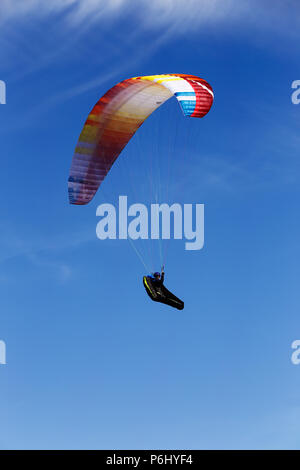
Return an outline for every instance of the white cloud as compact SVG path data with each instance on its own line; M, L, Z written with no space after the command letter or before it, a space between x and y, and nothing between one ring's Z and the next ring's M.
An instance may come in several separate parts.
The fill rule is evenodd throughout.
M248 34L252 41L259 42L269 34L268 40L273 44L276 38L276 48L281 47L281 43L274 34L291 39L298 37L300 29L300 6L293 0L273 0L271 9L269 0L85 0L52 0L48 2L44 0L0 0L0 57L2 70L12 68L18 62L18 71L23 75L44 67L61 57L68 58L68 51L72 51L71 56L77 52L85 56L96 50L98 54L93 56L95 61L104 60L106 50L114 55L126 44L131 58L131 50L138 49L142 43L149 45L157 41L158 37L163 37L164 43L174 37L180 37L184 35L201 34L214 29L218 36L225 31L234 37L241 34Z
M206 24L218 24L246 23L250 25L264 25L265 27L282 29L286 27L286 32L291 33L294 27L300 23L298 19L299 5L293 0L274 0L270 8L270 1L264 0L150 0L52 0L48 3L44 0L1 0L0 9L0 22L16 19L22 19L44 17L45 15L64 14L69 24L74 26L86 22L96 22L105 18L127 17L138 18L139 22L150 28L155 29L162 26L178 25L177 33L189 31Z
M33 103L29 112L36 120L36 115L61 102L100 86L106 81L118 76L118 72L122 69L122 77L134 69L138 69L141 62L152 55L165 43L171 41L173 37L189 37L194 34L203 34L214 29L216 35L222 37L224 30L233 37L248 33L250 40L258 42L263 38L264 47L266 41L278 50L284 42L277 37L292 39L300 32L299 5L293 0L274 0L270 9L270 2L266 0L62 0L0 0L0 58L2 73L6 80L20 82L26 76L55 65L51 70L59 71L60 66L65 68L67 63L72 63L74 80L64 81L56 77L57 86L53 94L50 86L45 99L40 99L38 106ZM33 122L29 116L22 116L19 120L15 120L13 126L20 128ZM12 127L8 121L5 126L1 126L1 133Z
M18 278L17 271L14 271L14 277L7 273L7 267L11 264L14 270L14 263L25 260L31 265L36 273L38 272L40 276L49 277L53 277L60 283L65 283L71 280L74 274L73 267L66 262L64 258L67 251L81 246L95 240L94 233L84 230L75 234L71 233L60 234L56 237L46 239L42 238L38 235L34 236L26 234L21 237L18 234L18 229L11 224L7 219L5 222L0 224L0 242L2 249L2 253L0 257L0 282L18 282Z

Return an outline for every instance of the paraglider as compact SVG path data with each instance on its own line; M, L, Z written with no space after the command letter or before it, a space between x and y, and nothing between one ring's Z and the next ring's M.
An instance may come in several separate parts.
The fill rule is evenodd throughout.
M150 298L154 301L166 304L179 310L183 310L184 306L184 302L182 301L169 291L164 285L164 277L165 275L163 266L161 273L156 272L151 276L143 276L143 283L146 291Z
M138 129L149 116L169 99L175 96L185 117L202 118L208 113L212 105L214 96L211 85L203 79L194 75L184 74L164 74L162 75L139 76L127 79L114 86L102 96L91 111L86 121L79 138L72 161L68 182L69 204L84 205L91 201L117 158ZM180 309L184 307L184 303L168 291L163 284L164 273L162 271L160 279L144 275L143 282L147 292L152 300L164 303Z

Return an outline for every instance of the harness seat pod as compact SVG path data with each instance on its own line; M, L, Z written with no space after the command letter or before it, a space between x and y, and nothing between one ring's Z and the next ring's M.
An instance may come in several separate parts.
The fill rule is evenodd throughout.
M147 293L152 300L158 302L163 303L179 310L183 310L184 306L184 302L171 293L164 285L157 286L155 284L150 276L143 276L143 284Z

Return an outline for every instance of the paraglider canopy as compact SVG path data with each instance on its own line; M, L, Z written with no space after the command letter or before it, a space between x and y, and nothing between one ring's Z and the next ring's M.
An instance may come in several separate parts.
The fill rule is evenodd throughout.
M115 160L137 130L150 114L172 96L176 97L185 116L199 118L204 117L210 109L213 101L213 92L211 87L205 80L193 75L181 74L167 74L136 77L125 80L112 87L96 104L88 116L79 138L72 161L68 182L69 202L78 205L87 204L94 196Z

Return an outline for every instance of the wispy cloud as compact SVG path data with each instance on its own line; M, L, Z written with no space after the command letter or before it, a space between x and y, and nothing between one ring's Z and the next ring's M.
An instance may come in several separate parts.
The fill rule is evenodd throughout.
M155 0L59 0L48 2L41 0L2 0L0 4L0 58L2 70L7 71L9 82L22 80L29 74L33 74L44 68L55 73L55 90L47 82L47 94L39 99L37 104L31 103L30 109L24 112L18 121L14 120L14 130L35 121L37 116L65 101L97 88L122 73L125 77L127 71L138 68L145 59L150 57L165 43L175 37L179 38L184 35L202 34L214 27L220 35L224 30L233 35L249 33L251 40L258 41L261 34L272 31L290 38L299 34L300 17L297 13L300 8L294 0L284 2L280 0L272 2L272 10L267 0ZM64 70L68 64L72 64L72 73L67 76L58 70ZM12 128L9 120L1 128L1 133ZM252 35L254 29L258 33Z
M270 9L270 2L266 0L218 0L154 0L150 2L146 0L55 0L48 2L40 0L2 0L0 7L1 23L13 20L42 18L48 15L64 15L70 27L87 22L89 23L101 21L105 18L109 19L131 14L137 17L145 24L154 29L161 25L180 24L185 31L190 30L208 22L213 23L231 23L235 21L246 20L248 24L253 18L258 23L263 23L269 27L284 25L287 19L295 24L299 24L299 19L295 17L295 10L299 11L299 3L294 0L274 0ZM277 25L273 20L277 17Z
M118 50L127 46L130 58L140 48L141 37L147 40L147 44L155 43L158 36L163 36L164 41L187 34L203 34L213 28L221 35L223 30L233 35L249 33L251 40L258 41L261 36L273 32L289 38L299 37L300 5L294 0L274 0L271 8L268 0L171 0L89 0L54 0L47 2L39 0L0 0L0 55L2 70L8 65L13 68L18 63L18 77L49 65L61 57L68 61L73 58L77 50L82 57L96 50L93 61L107 61L108 56L118 55ZM90 37L96 28L97 33L95 41ZM152 51L156 48L153 44Z
M153 43L152 50L156 49L154 43L161 44L161 40L157 41L159 35L165 40L187 34L200 33L205 34L206 28L215 28L220 34L224 29L233 34L257 31L258 35L273 31L289 37L299 36L300 12L299 4L293 0L288 1L274 0L270 9L270 2L266 0L187 0L118 0L53 0L49 3L42 0L2 0L0 4L0 55L2 67L7 63L13 64L18 63L18 76L49 65L60 57L69 60L67 51L72 50L71 58L78 48L81 54L90 54L92 50L97 51L93 61L104 60L115 54L127 44L129 54L132 58L132 50L139 49L141 36L147 39L147 44ZM91 33L96 28L97 32L95 41L91 40ZM257 40L257 35L251 35L252 40ZM88 35L89 41L81 40ZM105 49L109 52L106 56ZM150 33L151 37L146 36Z
M11 278L5 269L11 263L18 262L24 260L28 263L43 276L48 277L54 277L58 283L63 283L68 282L72 277L74 273L73 267L64 260L66 251L79 247L94 240L94 234L83 231L76 234L66 233L50 239L45 239L38 236L33 237L19 236L10 223L6 220L6 224L0 226L1 230L0 243L2 249L2 253L0 257L0 282L8 282ZM13 279L18 282L18 277Z

